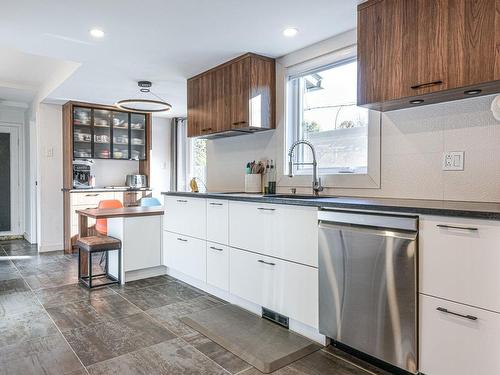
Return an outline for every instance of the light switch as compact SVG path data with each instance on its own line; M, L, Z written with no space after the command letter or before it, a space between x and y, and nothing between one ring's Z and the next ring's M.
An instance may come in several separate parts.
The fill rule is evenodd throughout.
M443 153L443 170L448 171L463 171L464 169L464 154L466 154L462 151L452 151L448 152Z
M46 157L48 158L52 158L54 155L54 149L51 147L49 147L46 152Z

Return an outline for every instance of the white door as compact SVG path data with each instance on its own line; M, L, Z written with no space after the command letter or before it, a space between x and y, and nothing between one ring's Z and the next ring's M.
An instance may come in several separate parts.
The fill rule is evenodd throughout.
M7 235L21 235L21 195L20 172L19 130L17 127L7 126L0 124L0 185L0 205L3 216L0 213L0 236Z

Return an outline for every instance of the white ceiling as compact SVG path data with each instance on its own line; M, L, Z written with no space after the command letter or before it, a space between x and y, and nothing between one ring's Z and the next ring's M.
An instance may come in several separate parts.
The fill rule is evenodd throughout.
M49 101L63 102L70 99L109 104L125 98L139 96L136 84L138 80L152 80L154 92L174 106L169 116L186 115L186 78L248 51L278 57L355 27L357 0L114 0L75 0L71 1L51 0L3 0L0 15L0 43L27 53L82 63L75 73L47 97ZM288 26L298 27L300 33L294 38L284 38L281 31ZM93 39L88 32L93 27L102 28L106 34L102 40Z

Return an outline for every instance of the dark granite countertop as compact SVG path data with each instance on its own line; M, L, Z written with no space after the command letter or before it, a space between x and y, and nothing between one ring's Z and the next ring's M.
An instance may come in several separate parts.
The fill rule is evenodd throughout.
M70 189L66 188L60 189L64 192L77 193L100 192L116 192L137 191L150 191L153 189L149 188L138 188L116 187L103 187L101 188L77 189Z
M202 193L180 192L163 192L163 195L206 198L254 202L260 202L264 203L322 207L328 208L351 209L392 212L427 215L436 215L471 218L496 220L500 220L500 203L467 202L457 201L431 200L409 199L379 198L351 197L333 197L325 196L316 198L306 196L302 198L299 194L297 198L290 198L275 196L265 196L257 194L233 193Z

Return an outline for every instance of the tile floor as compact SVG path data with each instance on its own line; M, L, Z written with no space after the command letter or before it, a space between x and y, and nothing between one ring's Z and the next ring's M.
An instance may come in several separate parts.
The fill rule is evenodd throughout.
M90 291L77 285L77 256L56 252L39 255L35 247L21 240L0 241L0 374L93 374L190 374L230 374L255 375L261 373L231 353L181 322L179 318L190 313L213 307L225 302L167 276L160 276L128 283L124 286L107 287ZM357 375L380 374L384 373L352 358L343 355L333 348L329 347L318 351L275 372L276 375L328 374L343 375Z

